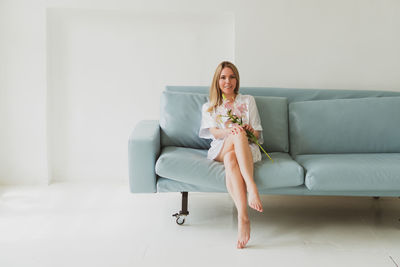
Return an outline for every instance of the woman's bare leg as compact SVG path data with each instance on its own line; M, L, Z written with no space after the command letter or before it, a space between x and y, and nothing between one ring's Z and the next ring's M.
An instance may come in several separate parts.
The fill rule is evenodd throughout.
M246 187L245 183L242 176L240 172L239 166L237 162L236 156L233 150L226 153L223 160L224 161L226 176L226 185L228 190L234 202L238 212L238 235L237 248L244 248L248 242L250 238L250 223L247 210Z
M247 137L244 131L241 131L238 135L233 135L233 139L234 147L235 152L241 173L245 181L247 187L249 202L249 206L257 211L262 212L263 210L262 206L257 187L254 181L254 168L252 156Z
M241 131L237 134L233 134L228 136L225 141L222 149L220 153L215 160L222 162L224 158L225 154L233 150L235 151L241 174L246 184L248 195L248 202L250 207L260 212L264 212L262 206L257 187L254 181L253 174L253 162L251 153L247 138L247 137L244 131Z

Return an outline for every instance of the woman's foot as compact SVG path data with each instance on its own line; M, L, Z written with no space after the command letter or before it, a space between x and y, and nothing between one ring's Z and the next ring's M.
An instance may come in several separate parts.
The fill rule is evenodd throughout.
M259 195L257 191L253 192L255 193L249 192L248 195L248 203L250 207L259 212L263 212L263 209Z
M250 238L250 222L248 218L246 219L244 219L238 218L238 235L237 248L240 249L244 248L248 242Z

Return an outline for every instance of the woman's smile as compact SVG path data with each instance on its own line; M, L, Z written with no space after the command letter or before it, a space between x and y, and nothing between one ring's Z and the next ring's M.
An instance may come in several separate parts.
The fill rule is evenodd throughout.
M235 93L235 90L237 82L236 75L235 77L234 73L231 68L227 67L226 67L222 70L219 81L219 86L223 94L225 94L225 96L229 98L234 97Z

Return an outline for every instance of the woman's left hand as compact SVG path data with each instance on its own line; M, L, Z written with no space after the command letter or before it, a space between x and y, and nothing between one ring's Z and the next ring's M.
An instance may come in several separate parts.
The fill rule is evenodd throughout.
M248 124L245 124L243 127L244 129L249 131L253 133L254 134L255 134L255 130Z

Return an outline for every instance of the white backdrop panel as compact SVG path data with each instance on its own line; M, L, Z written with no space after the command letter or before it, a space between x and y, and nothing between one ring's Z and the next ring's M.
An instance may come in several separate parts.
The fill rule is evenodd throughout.
M127 179L127 139L135 124L141 119L159 119L159 96L166 85L210 85L214 70L221 60L234 60L234 19L232 14L170 14L138 13L122 11L105 11L62 9L47 9L48 91L48 129L50 173L53 181L76 180L104 180Z

